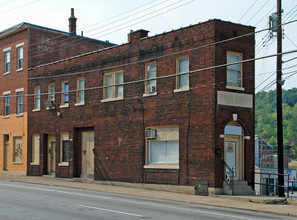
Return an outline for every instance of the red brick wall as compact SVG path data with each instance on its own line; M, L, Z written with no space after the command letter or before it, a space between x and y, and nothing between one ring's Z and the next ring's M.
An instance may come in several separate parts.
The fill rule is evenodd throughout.
M74 106L75 100L75 93L70 93L70 104L69 108L51 110L47 111L43 104L40 112L32 112L32 105L29 114L29 133L52 133L69 132L75 148L77 144L77 128L94 127L95 137L95 180L167 183L185 185L194 185L196 179L207 179L211 186L222 187L222 167L220 157L215 155L215 148L220 148L222 143L219 137L226 121L230 120L231 112L239 112L241 123L252 140L246 140L248 174L254 166L249 155L253 146L253 110L216 106L216 95L217 89L226 90L220 83L224 79L226 71L223 67L221 73L217 70L211 70L195 72L190 75L190 91L174 93L176 81L174 77L157 80L157 96L143 97L144 89L144 82L125 85L124 92L124 100L112 102L101 102L103 95L102 89L89 90L85 92L85 106ZM224 61L227 46L214 46L197 48L214 42L219 31L214 29L218 26L223 30L249 32L251 28L215 20L209 22L147 38L93 54L38 68L30 71L30 76L62 75L72 73L71 76L28 81L31 94L35 86L40 85L42 93L47 91L48 83L55 83L56 91L61 91L61 81L69 80L70 90L76 90L76 79L81 76L85 77L85 88L102 86L104 72L122 69L125 82L143 79L145 64L152 61L157 61L157 77L176 74L176 58L188 54L190 62L190 71L213 66ZM150 169L144 170L143 166L145 162L145 149L144 128L154 126L179 126L179 170L156 170ZM79 160L69 164L69 177L79 175ZM253 47L254 42L252 37L249 41L239 40L242 46L248 48ZM253 94L253 85L246 85L247 93ZM63 176L65 172L57 168L56 176ZM232 48L234 43L238 48L238 42L230 41L228 47ZM60 95L56 94L56 103L60 103ZM58 110L62 113L62 117L57 117ZM254 72L250 70L247 74L253 76ZM42 103L48 98L43 95Z

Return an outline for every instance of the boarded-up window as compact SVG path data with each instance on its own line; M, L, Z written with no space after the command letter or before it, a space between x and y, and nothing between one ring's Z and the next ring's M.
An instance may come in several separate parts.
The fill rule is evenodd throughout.
M39 153L40 155L40 144L39 139L40 139L39 135L36 134L32 136L32 164L38 165L39 163L40 157Z

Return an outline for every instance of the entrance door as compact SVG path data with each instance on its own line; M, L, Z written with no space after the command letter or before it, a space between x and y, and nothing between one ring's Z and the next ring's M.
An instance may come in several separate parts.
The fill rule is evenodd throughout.
M9 169L9 142L8 135L6 136L5 134L4 138L5 142L4 143L4 165L3 170L8 171Z
M84 131L86 132L82 132L82 162L81 177L84 178L94 178L94 152L93 154L94 146L94 131Z
M56 169L55 170L56 166L56 146L55 135L48 135L48 164L47 169L48 173L54 173Z
M225 147L224 152L225 161L229 167L233 170L234 174L234 180L241 180L241 179L243 176L243 159L242 150L240 142L240 137L238 136L229 136L225 138ZM226 167L225 173L228 171Z

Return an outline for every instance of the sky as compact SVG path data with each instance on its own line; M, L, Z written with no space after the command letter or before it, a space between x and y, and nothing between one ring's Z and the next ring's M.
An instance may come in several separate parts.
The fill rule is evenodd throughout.
M260 31L264 29L268 28L268 16L276 11L277 0L140 0L58 0L0 0L0 32L10 27L22 22L26 22L38 25L63 31L68 31L68 20L71 8L74 8L77 21L77 34L81 34L82 30L84 36L119 44L127 43L127 34L132 30L144 29L150 31L149 36L166 32L213 19L219 19L256 27L256 31ZM282 19L283 23L293 22L283 26L284 31L283 42L283 52L297 50L297 6L297 0L282 0L282 6L283 10ZM256 72L256 92L275 89L276 67L276 57L266 59L261 59L255 62ZM292 53L283 56L283 69L284 89L290 89L297 86L297 58L297 53ZM255 44L256 57L271 55L276 53L276 37L266 30L256 34L256 46Z

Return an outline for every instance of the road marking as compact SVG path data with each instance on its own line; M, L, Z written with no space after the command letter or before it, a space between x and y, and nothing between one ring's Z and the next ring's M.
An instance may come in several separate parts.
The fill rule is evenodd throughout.
M138 215L136 214L123 212L114 210L107 209L95 207L82 205L77 205L80 207L92 209L103 211L114 213L126 215L138 217L143 217L142 215Z
M8 186L12 187L23 188L35 190L46 191L50 192L54 192L55 190L44 189L32 187L18 185L14 185L10 184L0 183L0 185Z

